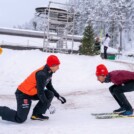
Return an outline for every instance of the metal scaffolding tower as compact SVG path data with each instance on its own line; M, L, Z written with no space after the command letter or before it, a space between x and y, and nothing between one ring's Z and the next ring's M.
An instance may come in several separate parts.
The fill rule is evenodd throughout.
M51 39L52 39L51 32L55 33L57 36L57 40L56 45L55 49L56 47L57 52L66 52L71 51L69 52L73 53L74 41L74 25L75 13L73 5L71 5L55 2L50 1L47 8L45 8L45 24L44 37L43 46L43 50L47 52L48 51L50 50L49 45L50 47ZM72 44L71 48L68 48L67 37L69 35L71 35L72 39L71 44ZM61 8L54 8L57 7L53 5L58 5L58 7L63 7Z

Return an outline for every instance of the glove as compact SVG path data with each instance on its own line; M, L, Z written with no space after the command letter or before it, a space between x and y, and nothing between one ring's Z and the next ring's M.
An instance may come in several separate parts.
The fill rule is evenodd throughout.
M49 109L50 114L54 114L56 112L56 108L54 106L50 106Z
M66 99L64 97L60 96L59 95L58 100L60 100L62 104L66 103Z

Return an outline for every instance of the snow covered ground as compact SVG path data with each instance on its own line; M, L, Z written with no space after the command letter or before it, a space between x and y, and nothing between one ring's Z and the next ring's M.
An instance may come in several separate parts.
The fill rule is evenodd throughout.
M55 98L52 105L56 107L56 113L50 116L49 112L45 113L51 118L47 121L33 121L30 119L31 113L33 108L37 102L33 102L32 107L26 122L22 124L18 124L10 122L4 121L0 119L0 134L12 134L16 133L23 134L134 134L134 129L133 125L134 123L134 119L127 118L125 119L118 119L98 120L91 116L91 112L110 112L119 107L118 106L112 97L108 90L108 87L113 84L102 84L97 81L95 74L95 70L97 65L101 63L106 65L110 71L118 69L124 69L134 71L134 67L133 64L127 64L110 61L101 59L100 56L93 56L95 57L76 55L56 54L61 61L60 69L53 75L53 84L56 90L63 96L67 99L67 103L63 105ZM32 71L45 64L46 58L51 53L45 53L38 50L23 50L23 51L3 49L3 53L0 57L0 105L5 105L11 108L16 109L16 102L15 98L14 93L17 87ZM134 93L132 92L130 93L125 93L134 108Z

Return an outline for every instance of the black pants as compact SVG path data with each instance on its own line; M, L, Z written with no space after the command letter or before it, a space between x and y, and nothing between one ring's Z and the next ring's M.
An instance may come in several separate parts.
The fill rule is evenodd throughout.
M39 100L37 104L33 110L33 114L35 115L40 114L44 114L51 104L51 102L54 96L53 92L49 91L51 90L46 90L44 91L46 96L48 100L48 102L46 103L42 103L39 99L37 95L33 96L29 96L25 94L24 94L18 90L17 90L15 94L16 95L17 105L17 111L11 109L5 106L1 107L0 108L0 115L4 121L5 120L19 123L23 123L27 118L28 114L30 110L32 100Z
M119 105L121 107L125 108L127 110L132 110L132 107L124 94L125 92L129 92L134 91L134 81L129 81L124 84L119 86L115 85L111 86L109 89L112 95Z
M107 51L108 47L104 46L104 59L107 59Z

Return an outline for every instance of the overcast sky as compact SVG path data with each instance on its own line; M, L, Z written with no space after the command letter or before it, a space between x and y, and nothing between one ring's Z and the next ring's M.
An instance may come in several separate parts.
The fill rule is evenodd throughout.
M48 4L50 0L0 0L0 27L11 27L21 25L25 23L25 22L29 22L29 20L31 20L34 16L36 6L37 7L49 6L48 5ZM50 1L57 2L65 3L69 0L52 0Z

